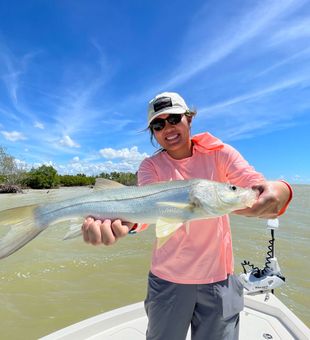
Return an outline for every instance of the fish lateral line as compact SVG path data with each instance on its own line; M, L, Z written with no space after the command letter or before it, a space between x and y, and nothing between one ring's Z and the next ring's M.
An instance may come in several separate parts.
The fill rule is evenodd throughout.
M85 205L85 203L94 204L102 203L103 205L106 201L108 203L112 201L114 202L129 201L143 199L147 197L151 197L156 196L164 192L171 191L178 189L186 188L190 186L190 184L186 185L183 186L185 187L181 187L175 188L175 187L163 189L156 192L147 193L142 195L136 196L133 195L128 197L120 198L115 198L113 197L94 200L88 201L83 201L72 203L68 205L62 206L64 207L54 208L53 210L45 212L42 212L42 214L47 214L61 211L70 207L74 208L80 205ZM43 204L41 205L37 205L38 208L43 209L45 205ZM120 189L119 190L123 189L122 187L116 189ZM58 202L54 205L61 203L62 202ZM78 198L83 198L83 196L82 196ZM172 205L175 202L171 202ZM113 189L108 189L111 190L115 190ZM145 186L142 187L145 188ZM98 194L98 192L95 193ZM76 196L75 199L77 199Z
M158 182L144 185L140 186L127 186L112 188L105 189L101 189L95 192L95 194L102 192L106 193L107 195L113 192L112 196L103 200L106 201L118 201L132 199L137 199L156 195L170 191L187 188L195 184L196 181L199 181L199 179L193 179L191 180L181 180L162 182ZM124 190L132 190L133 192L128 193L129 196L125 198L120 198L113 196ZM150 192L146 192L145 194L141 193L137 195L134 191L136 189L144 191L150 190ZM165 183L168 187L160 187ZM176 184L172 185L171 186L172 182L179 182ZM156 190L154 192L150 189Z

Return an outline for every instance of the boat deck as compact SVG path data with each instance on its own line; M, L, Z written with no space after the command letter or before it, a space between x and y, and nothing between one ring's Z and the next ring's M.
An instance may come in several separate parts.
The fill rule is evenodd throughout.
M307 326L302 323L281 301L271 294L265 302L266 293L254 296L245 296L245 306L244 310L241 314L240 329L240 340L257 340L261 339L284 340L295 339L302 340L306 340L310 339L310 332ZM101 314L68 327L41 338L41 340L54 340L58 339L67 340L71 339L78 340L141 340L145 339L147 320L144 310L143 302L134 304ZM186 339L190 340L190 330Z

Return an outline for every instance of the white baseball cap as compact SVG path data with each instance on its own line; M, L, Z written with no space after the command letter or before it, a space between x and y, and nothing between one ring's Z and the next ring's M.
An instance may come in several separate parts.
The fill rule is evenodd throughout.
M172 92L164 92L157 95L149 102L148 109L148 125L157 117L162 114L183 114L189 110L189 109L183 98L179 94Z

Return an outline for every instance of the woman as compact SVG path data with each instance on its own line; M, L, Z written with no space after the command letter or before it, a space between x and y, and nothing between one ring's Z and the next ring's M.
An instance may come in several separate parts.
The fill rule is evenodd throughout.
M239 328L239 314L243 307L243 287L233 272L233 257L229 219L226 215L221 217L190 222L189 232L183 225L160 249L154 248L148 286L148 291L145 306L149 321L147 332L147 340L178 340L185 339L188 328L191 323L192 340L211 339L237 339ZM259 196L253 207L234 212L240 215L267 218L274 218L283 213L292 197L292 191L289 185L282 181L266 182L263 176L250 166L235 149L208 133L204 133L193 137L190 136L191 123L195 113L189 109L182 97L176 93L165 92L157 96L149 102L148 117L148 127L151 134L163 149L141 163L138 173L138 184L143 185L160 181L201 178L234 184L243 187L251 187L258 190ZM87 243L111 245L120 238L128 234L129 229L139 231L146 226L127 226L120 221L98 220L88 217L82 226L84 239Z

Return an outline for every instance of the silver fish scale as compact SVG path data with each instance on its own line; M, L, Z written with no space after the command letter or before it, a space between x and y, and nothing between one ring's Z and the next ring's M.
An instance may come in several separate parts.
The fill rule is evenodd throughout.
M195 179L194 180L184 181L174 181L168 182L158 183L142 186L133 186L109 189L105 189L88 194L86 198L85 196L76 197L72 199L68 199L61 202L52 203L45 205L40 206L37 210L37 214L45 214L51 212L55 210L61 210L65 207L69 205L76 204L85 204L91 202L95 202L100 201L101 203L109 201L115 201L128 200L147 197L151 195L156 195L162 192L165 192L176 189L181 188L191 187L192 183L199 182L199 180Z
M107 201L110 200L114 200L131 199L140 198L151 195L156 194L160 192L164 192L180 188L184 188L192 186L195 183L200 181L197 178L192 180L184 181L184 180L156 183L143 186L132 186L126 187L126 186L118 188L109 189L105 189L101 191L95 192L92 197L95 199L99 196L101 200Z
M56 221L79 215L87 216L90 215L100 219L114 219L118 218L128 222L139 223L154 223L159 217L176 219L182 221L192 218L197 212L182 209L172 206L159 203L162 202L171 202L185 204L189 204L189 193L195 180L189 181L180 181L170 182L138 187L126 187L114 189L103 190L87 196L87 198L83 197L76 198L57 203L50 204L38 207L35 213L38 225L45 226Z

